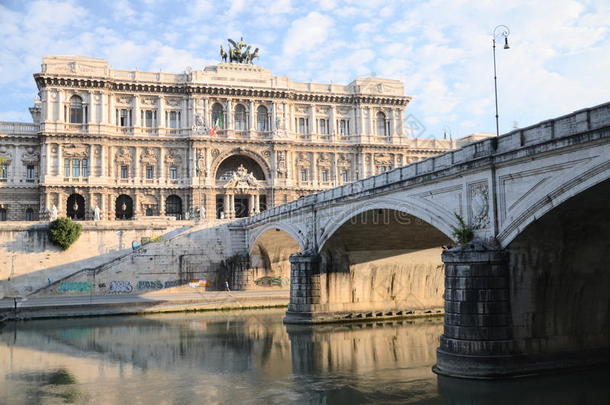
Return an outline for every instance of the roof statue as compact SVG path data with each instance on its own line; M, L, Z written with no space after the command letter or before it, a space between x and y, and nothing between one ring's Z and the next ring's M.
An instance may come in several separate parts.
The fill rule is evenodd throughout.
M259 57L258 53L260 48L256 48L252 53L251 50L251 46L246 44L243 39L243 37L239 40L241 41L237 42L231 39L228 39L229 44L228 49L228 53L221 44L220 49L220 57L225 62L227 62L227 57L231 63L241 63L252 64L255 58Z

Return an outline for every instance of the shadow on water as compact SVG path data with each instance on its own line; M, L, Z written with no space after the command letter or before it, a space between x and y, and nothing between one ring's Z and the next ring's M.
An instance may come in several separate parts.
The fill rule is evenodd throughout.
M571 374L563 376L502 382L467 381L436 377L431 371L442 326L442 319L410 320L312 326L282 325L283 310L254 311L69 319L12 323L0 331L0 358L9 360L0 364L0 392L7 392L3 404L58 402L73 403L158 403L161 398L168 403L190 404L209 403L236 404L491 404L529 404L608 403L608 373Z

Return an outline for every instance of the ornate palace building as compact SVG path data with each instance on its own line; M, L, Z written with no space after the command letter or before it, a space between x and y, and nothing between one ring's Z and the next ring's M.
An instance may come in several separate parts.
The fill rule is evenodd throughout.
M77 219L126 219L149 216L173 216L182 219L205 213L205 217L228 218L248 216L272 206L440 153L455 147L456 141L411 138L406 136L405 109L410 100L400 81L376 78L359 78L347 85L296 82L249 63L223 63L178 74L112 70L105 60L71 56L51 56L43 58L41 72L34 74L40 98L31 109L33 123L0 123L0 220L46 220L53 212Z

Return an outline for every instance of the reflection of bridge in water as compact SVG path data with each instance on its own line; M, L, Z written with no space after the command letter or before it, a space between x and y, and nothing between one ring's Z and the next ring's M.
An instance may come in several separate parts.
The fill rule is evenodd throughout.
M610 361L610 275L607 271L610 234L610 104L605 104L472 144L451 152L289 203L231 224L234 241L242 241L241 251L250 253L254 265L286 274L290 268L291 296L285 323L318 323L371 318L384 318L446 311L436 370L441 373L469 377L493 377ZM472 231L476 241L456 250L443 250L443 246L453 244L454 230ZM465 219L466 225L460 225L456 214Z

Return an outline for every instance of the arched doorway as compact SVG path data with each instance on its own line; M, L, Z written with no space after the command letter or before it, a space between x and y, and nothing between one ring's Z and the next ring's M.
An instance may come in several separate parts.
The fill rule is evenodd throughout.
M125 220L133 218L133 201L131 197L127 195L122 194L116 199L115 208L115 215L116 219L121 219Z
M182 219L182 201L180 197L176 195L169 195L166 200L166 209L165 211L167 216L173 216L177 219Z
M67 211L66 213L68 218L75 220L81 220L85 219L85 201L83 196L75 193L70 195L67 200Z
M248 156L237 154L228 157L222 161L216 170L215 177L217 186L220 186L220 193L216 196L217 206L216 218L240 218L255 214L261 211L261 206L266 206L266 200L263 198L266 191L261 189L266 186L265 180L266 178L264 170L256 160Z

